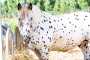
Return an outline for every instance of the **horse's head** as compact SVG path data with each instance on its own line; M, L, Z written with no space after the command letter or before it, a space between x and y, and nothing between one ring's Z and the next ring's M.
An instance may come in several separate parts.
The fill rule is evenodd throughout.
M25 37L24 38L26 37L27 38L26 36L30 36L32 30L34 25L36 25L36 23L39 19L40 11L38 7L34 5L30 4L32 3L27 3L21 4L19 3L17 7L18 9L18 13L19 11L18 16L18 24L21 35Z
M31 20L33 20L32 15L32 4L31 3L27 3L21 4L19 2L17 7L18 9L19 14L18 12L19 16L18 14L18 24L21 35L25 37L29 35L30 31L31 26L32 28L31 22L32 24Z

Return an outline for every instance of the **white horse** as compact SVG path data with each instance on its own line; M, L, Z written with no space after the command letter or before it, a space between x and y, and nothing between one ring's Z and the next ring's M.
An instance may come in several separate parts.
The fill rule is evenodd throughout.
M89 44L90 39L90 13L86 12L76 12L68 14L60 15L53 15L46 12L42 11L37 7L33 5L30 3L31 4L26 3L21 5L19 2L18 6L19 14L18 18L19 17L18 25L20 32L23 37L25 41L26 42L28 43L30 48L33 49L37 49L40 53L41 58L44 60L48 60L48 55L49 47L53 45L52 44L57 42L58 40L58 47L62 50L68 50L75 47L76 46L80 45L82 41L87 40ZM90 50L89 45L90 44L84 46L88 47L84 49L86 49L85 52L85 53L87 57L84 59L87 59L85 60L90 59Z

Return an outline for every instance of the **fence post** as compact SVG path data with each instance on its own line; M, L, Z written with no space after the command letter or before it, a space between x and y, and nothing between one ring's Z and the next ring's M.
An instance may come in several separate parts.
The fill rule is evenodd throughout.
M6 49L5 52L5 60L8 60L9 54L9 50L8 45L9 41L8 43L9 37L8 38L9 32L9 30L7 30L5 40Z
M2 60L2 44L1 33L1 25L0 26L0 60ZM1 24L1 21L0 23Z
M23 39L21 35L20 34L19 28L17 26L15 32L16 30L16 49L20 49L18 50L24 49L22 47L23 43Z

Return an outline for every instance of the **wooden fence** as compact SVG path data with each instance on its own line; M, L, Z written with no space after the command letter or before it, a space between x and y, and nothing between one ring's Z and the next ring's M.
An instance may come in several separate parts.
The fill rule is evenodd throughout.
M0 24L0 60L2 60L2 44L1 33L1 22Z

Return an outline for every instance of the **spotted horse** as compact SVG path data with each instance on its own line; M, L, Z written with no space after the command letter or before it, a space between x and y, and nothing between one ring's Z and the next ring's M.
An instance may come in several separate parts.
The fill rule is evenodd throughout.
M24 41L28 44L29 48L33 49L37 49L40 53L40 56L42 60L48 60L48 54L50 46L58 40L59 41L59 45L58 45L60 49L67 50L72 48L81 44L82 41L87 40L89 44L90 41L90 13L88 12L80 11L78 12L68 13L61 15L56 15L45 12L41 10L40 9L40 8L36 6L31 4L32 3L26 3L20 4L19 2L18 7L18 13L19 11L18 18L18 28L19 26L20 33L23 37ZM88 44L84 51L85 51L86 60L90 60L90 51L89 51L90 49Z

